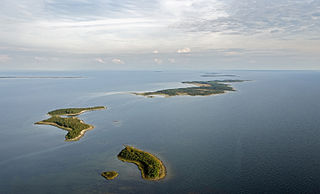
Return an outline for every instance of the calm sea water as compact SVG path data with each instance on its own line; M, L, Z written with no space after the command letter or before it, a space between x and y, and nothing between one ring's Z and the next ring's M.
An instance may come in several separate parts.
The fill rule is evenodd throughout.
M201 77L204 72L169 72L108 71L104 72L0 72L0 76L85 76L81 79L0 79L0 193L168 193L320 193L320 72L304 71L250 71L220 72L239 75L241 77ZM238 91L221 95L202 97L194 97L148 98L132 95L127 92L138 91L149 91L183 86L182 81L225 79L244 79L253 81L232 84ZM87 132L81 140L76 142L64 142L66 132L51 126L33 125L34 122L47 118L46 113L51 110L68 107L83 107L97 105L108 106L107 110L88 112L79 117L86 122L95 126L94 130ZM164 181L150 182L142 179L139 171L135 165L119 161L116 156L123 148L123 144L128 144L155 154L163 161L167 168L168 174ZM105 180L99 173L111 170L119 171L119 177L111 181Z

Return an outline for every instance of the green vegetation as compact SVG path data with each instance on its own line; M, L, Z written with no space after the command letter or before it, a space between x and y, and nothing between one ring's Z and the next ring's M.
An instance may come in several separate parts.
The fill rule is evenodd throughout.
M195 86L197 87L189 87L183 88L169 89L161 90L153 92L138 93L134 93L137 95L150 96L156 95L175 96L180 95L199 96L203 96L226 93L224 92L227 91L236 91L229 85L225 83L242 82L246 80L215 80L213 81L199 81L183 82L181 83L197 85Z
M75 116L80 114L86 111L90 111L102 109L106 109L106 107L102 106L95 106L97 107L80 108L73 108L59 109L52 111L51 111L47 113L51 116L59 116L57 115L63 116L61 115L70 116Z
M137 165L141 172L142 177L147 180L157 180L161 179L165 177L166 173L165 167L159 159L151 154L130 146L125 146L125 147L118 155L118 159L122 161L127 162L133 163Z
M82 122L81 120L75 117L64 117L54 116L50 118L42 121L37 122L34 124L42 124L55 126L68 131L67 135L65 136L66 140L70 140L69 141L77 138L78 137L82 136L81 132L84 130L88 130L93 128L93 126Z
M104 172L100 175L106 178L108 180L112 180L118 176L118 173L115 171L111 171L107 172Z
M74 115L78 115L86 111L90 111L95 110L104 109L107 107L101 106L96 106L98 107L80 108L74 108L60 109L52 111L48 113L51 117L51 118L41 121L34 123L36 124L51 125L68 131L67 135L65 137L66 141L73 141L78 140L83 136L86 131L94 128L94 126L84 123L83 121L76 117L74 117ZM68 116L66 117L60 117L62 116Z

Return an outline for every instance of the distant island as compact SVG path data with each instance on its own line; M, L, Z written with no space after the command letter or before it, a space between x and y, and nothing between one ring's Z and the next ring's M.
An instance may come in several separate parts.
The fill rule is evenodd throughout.
M182 83L195 85L197 87L189 87L183 88L169 89L161 90L153 92L135 93L133 94L146 96L148 97L152 97L156 95L161 95L170 97L171 96L179 96L183 95L190 96L206 96L225 93L227 91L236 91L229 85L225 83L243 82L248 80L214 80L212 81L200 81L182 82Z
M102 176L108 180L112 180L118 176L118 173L115 171L108 171L110 172L105 172L101 173L101 177Z
M51 118L41 121L35 123L35 124L50 125L63 129L69 132L67 134L65 137L66 141L75 141L80 139L85 133L85 132L94 128L94 126L85 123L81 120L75 116L87 111L106 109L106 107L102 106L95 106L97 107L79 108L73 108L59 109L52 111L48 112L48 115L52 117ZM66 117L60 117L62 116L68 116Z
M130 146L125 146L125 147L118 155L118 159L122 161L136 164L141 172L142 178L148 180L156 181L157 180L163 179L166 175L166 169L161 160L159 159L155 156L149 153Z

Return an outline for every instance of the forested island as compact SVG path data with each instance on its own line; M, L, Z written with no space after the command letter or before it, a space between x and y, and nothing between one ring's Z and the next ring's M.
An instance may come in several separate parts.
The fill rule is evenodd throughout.
M198 81L182 82L182 83L195 85L197 87L189 87L183 88L169 89L161 90L153 92L135 93L133 94L140 95L151 97L155 95L172 96L186 95L189 96L205 96L224 93L227 91L235 91L233 87L226 83L230 83L248 81L246 80L215 80L211 81Z
M97 107L79 108L72 108L60 109L48 112L48 115L52 116L51 117L51 118L41 121L34 123L36 124L51 125L65 130L68 131L67 135L65 136L65 140L68 141L75 141L80 139L85 133L85 132L94 128L94 126L85 123L81 120L75 116L87 111L106 109L106 107L102 106L95 106ZM62 116L66 116L67 117L62 117Z
M105 172L101 173L101 177L102 176L108 180L112 180L118 176L118 173L115 171L108 171L110 172Z
M136 164L141 172L142 178L148 180L154 180L152 181L163 179L166 175L166 169L161 160L159 159L155 156L149 153L130 146L125 146L125 147L118 155L118 159L122 161Z

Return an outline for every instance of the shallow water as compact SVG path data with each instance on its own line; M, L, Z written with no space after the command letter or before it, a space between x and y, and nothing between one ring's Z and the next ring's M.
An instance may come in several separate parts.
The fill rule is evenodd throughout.
M80 79L0 79L0 125L0 193L316 193L320 192L320 156L319 152L320 146L320 92L319 88L320 72L304 71L233 71L219 72L225 74L235 74L241 77L201 77L205 72L187 72L107 71L105 72L0 72L0 76L85 76ZM182 81L212 80L226 78L252 80L252 81L232 84L237 91L215 96L199 97L180 96L167 98L147 98L130 94L135 91L148 91L183 86ZM78 116L87 123L94 125L95 129L88 131L79 142L64 142L66 132L52 126L34 125L33 123L47 118L46 112L59 108L93 106L97 105L107 106L109 109L84 113ZM116 157L123 147L123 144L128 144L157 155L167 167L168 175L164 180L156 182L144 181L135 165L121 162ZM111 181L106 181L99 173L111 170L119 171L119 177Z

